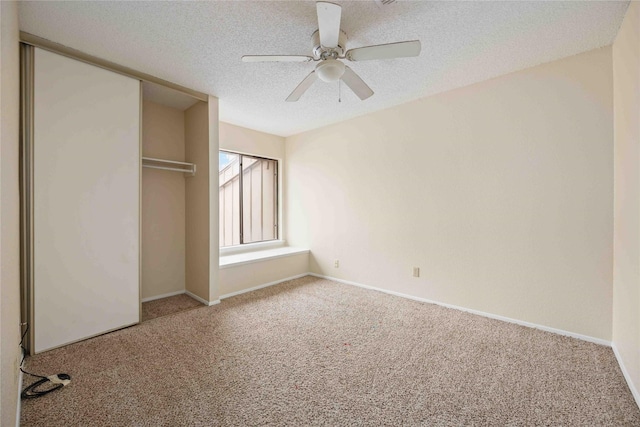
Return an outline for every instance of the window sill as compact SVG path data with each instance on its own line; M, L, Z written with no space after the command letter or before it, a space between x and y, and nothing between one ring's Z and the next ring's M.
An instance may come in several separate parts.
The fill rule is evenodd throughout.
M272 240L268 241L253 243L245 244L233 246L223 247L220 248L220 257L224 257L237 254L244 253L249 253L269 249L283 247L287 244L285 240Z
M302 254L309 253L308 249L284 246L283 247L279 247L232 254L226 255L221 255L219 259L219 265L220 269L228 268L258 262Z

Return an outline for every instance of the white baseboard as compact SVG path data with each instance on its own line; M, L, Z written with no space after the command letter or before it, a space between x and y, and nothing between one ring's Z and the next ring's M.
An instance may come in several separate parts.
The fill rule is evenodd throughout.
M169 297L178 295L183 294L187 291L184 290L180 290L182 291L177 291L164 294L158 295L151 297L144 298L140 301L143 303L155 300Z
M184 293L203 304L208 306L212 306L220 303L220 300L208 301L186 290L185 289Z
M301 274L286 278L256 286L238 291L233 292L226 294L220 296L220 300L228 298L245 293L253 291L274 285L287 281L299 278L310 275L310 272Z
M309 275L334 281L341 283L381 292L417 301L441 306L493 319L499 320L545 331L582 340L593 343L611 347L611 342L606 340L584 335L562 330L502 316L463 307L449 304L401 293L371 286L323 275L313 273L309 273Z
M633 382L631 377L616 346L614 342L612 342L611 346L627 384L633 396L638 407L640 408L640 394L638 390Z
M16 427L20 427L21 411L21 397L22 389L23 377L23 373L19 368L18 386L17 397L16 422Z

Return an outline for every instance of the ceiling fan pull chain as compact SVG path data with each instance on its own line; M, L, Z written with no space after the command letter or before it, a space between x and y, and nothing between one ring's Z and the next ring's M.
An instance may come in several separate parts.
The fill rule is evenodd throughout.
M339 86L339 103L341 103L341 80L338 80Z

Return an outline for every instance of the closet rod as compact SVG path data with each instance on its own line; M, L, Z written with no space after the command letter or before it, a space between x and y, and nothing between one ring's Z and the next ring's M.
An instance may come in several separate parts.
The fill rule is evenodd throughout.
M174 171L188 173L195 175L195 164L193 170L189 170L177 168L164 167L160 166L150 165L143 165L143 167L150 168L165 170L170 171Z
M190 163L175 161L160 159L156 158L142 157L142 160L157 162L175 164L187 166L193 166L193 163Z
M162 170L175 171L179 172L190 173L193 177L196 172L196 165L192 163L181 162L154 158L142 157L143 162L142 166L144 167L158 169ZM145 160L146 161L154 162L163 164L174 165L188 166L190 169L185 169L181 168L151 164L144 164Z

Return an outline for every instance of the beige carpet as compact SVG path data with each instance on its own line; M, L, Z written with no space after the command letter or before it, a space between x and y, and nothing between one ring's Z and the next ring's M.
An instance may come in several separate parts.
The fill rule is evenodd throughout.
M264 425L397 426L551 426L640 426L640 414L610 348L440 307L310 277L306 277L225 300L220 305L195 309L159 319L29 358L27 367L34 372L48 374L64 372L73 376L71 385L39 399L23 401L22 421L25 426L256 426Z
M186 294L182 294L142 303L142 320L145 321L172 314L198 307L203 307L202 303L192 298Z

